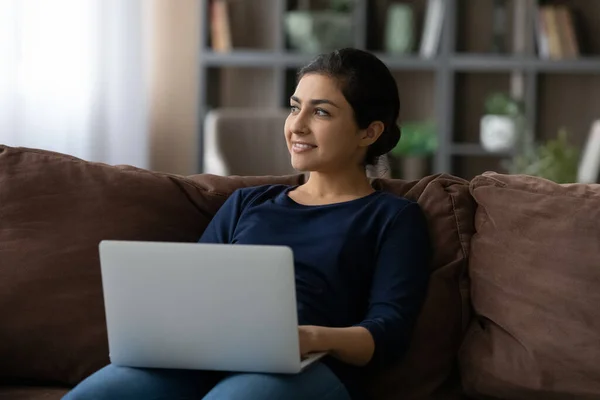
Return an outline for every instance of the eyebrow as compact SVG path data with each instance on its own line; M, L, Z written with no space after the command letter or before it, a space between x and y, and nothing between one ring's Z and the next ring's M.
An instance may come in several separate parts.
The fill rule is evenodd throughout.
M311 105L328 104L333 106L337 108L341 108L333 102L329 100L325 99L313 99L309 101ZM291 96L291 100L292 100L300 104L302 104L302 102L299 98L295 96Z

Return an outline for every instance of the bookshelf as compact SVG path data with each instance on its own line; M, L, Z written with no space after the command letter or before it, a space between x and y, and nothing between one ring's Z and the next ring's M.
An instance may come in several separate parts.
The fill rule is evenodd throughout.
M539 5L568 3L575 11L585 42L581 56L575 59L551 60L538 57L535 44L536 37L533 25L526 29L526 44L516 52L513 46L513 13L517 2L530 2L531 9L538 5L532 0L508 0L507 39L505 53L490 52L494 0L446 0L442 35L437 55L429 60L418 56L418 40L414 52L404 56L387 55L382 47L383 23L387 8L393 0L355 0L354 14L354 46L372 52L382 59L392 71L398 83L402 103L401 120L434 119L438 127L439 147L430 164L430 173L446 172L469 179L487 170L503 171L500 162L508 153L489 153L479 145L479 119L484 113L484 98L493 91L509 91L515 74L521 78L528 127L538 139L547 139L555 136L560 127L566 126L574 143L583 147L593 120L600 118L600 36L600 1L580 0L558 1L541 1ZM199 58L199 113L201 123L206 112L213 107L287 107L289 95L293 92L296 70L315 56L288 50L283 27L284 13L295 5L293 0L229 0L233 50L224 53L210 50L208 0L201 0L201 46ZM428 0L403 0L412 6L417 20L416 34L419 39ZM202 139L202 122L198 132Z

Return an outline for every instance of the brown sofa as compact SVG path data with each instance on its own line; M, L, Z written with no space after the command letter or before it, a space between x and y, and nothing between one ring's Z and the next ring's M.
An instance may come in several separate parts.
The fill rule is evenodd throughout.
M449 175L430 176L418 181L374 180L372 185L418 201L426 213L435 247L428 296L413 335L412 345L404 361L370 380L374 399L426 399L481 398L600 399L600 187L596 185L559 185L537 178L488 173L469 182ZM97 244L103 239L195 242L227 196L238 187L269 183L301 184L304 176L260 177L177 176L126 167L91 163L64 155L44 151L0 146L0 399L58 399L83 378L108 363L108 357Z

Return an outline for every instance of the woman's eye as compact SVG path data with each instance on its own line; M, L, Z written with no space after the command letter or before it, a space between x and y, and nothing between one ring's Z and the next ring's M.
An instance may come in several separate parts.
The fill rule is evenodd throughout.
M315 111L316 114L320 116L329 116L329 113L326 111L322 109L318 108L316 108Z
M290 106L290 112L293 113L297 113L299 110L300 109L296 106L292 106L294 105Z

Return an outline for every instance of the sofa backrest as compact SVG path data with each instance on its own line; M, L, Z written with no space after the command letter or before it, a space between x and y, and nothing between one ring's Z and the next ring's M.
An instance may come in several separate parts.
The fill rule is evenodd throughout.
M0 321L0 353L4 359L0 366L0 382L29 381L73 385L108 363L108 354L97 244L104 239L193 242L198 240L209 221L230 194L237 188L268 183L302 184L304 175L276 177L223 177L211 175L181 176L157 173L124 166L111 166L88 162L57 153L0 146ZM469 305L466 267L473 226L474 205L468 191L468 182L452 176L436 175L413 182L394 180L373 180L374 186L418 201L427 216L434 245L432 276L426 301L414 332L412 344L404 361L383 374L373 377L372 391L376 398L420 398L432 396L449 385L460 383L454 376L456 354L469 319Z
M197 241L215 212L221 206L232 187L275 182L290 184L300 183L301 176L273 178L217 178L191 179L141 170L129 167L118 167L86 162L69 156L43 151L0 146L0 322L0 381L32 381L72 385L108 363L108 352L97 244L104 239L191 242Z
M477 234L471 242L470 277L473 308L476 314L464 339L460 354L460 362L463 385L468 394L477 398L528 399L600 399L600 185L567 184L561 185L543 179L524 176L488 173L471 180L471 192L478 205L475 222Z

